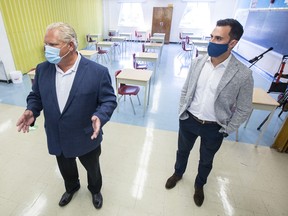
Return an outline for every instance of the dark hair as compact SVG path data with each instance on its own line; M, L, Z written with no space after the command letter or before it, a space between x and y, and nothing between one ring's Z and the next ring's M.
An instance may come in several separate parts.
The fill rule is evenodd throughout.
M230 26L231 28L231 30L229 34L231 40L235 39L239 41L243 34L244 30L243 31L243 26L236 20L231 18L227 18L227 19L218 20L216 24L218 26Z

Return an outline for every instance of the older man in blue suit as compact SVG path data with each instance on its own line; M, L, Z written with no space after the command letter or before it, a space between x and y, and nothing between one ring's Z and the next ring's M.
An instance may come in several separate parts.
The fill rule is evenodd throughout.
M77 52L77 36L73 28L68 24L59 22L51 24L47 27L44 40L45 46L45 56L47 61L39 64L36 69L36 73L32 90L27 98L27 109L20 118L17 123L18 131L29 132L29 126L33 124L43 109L45 120L45 129L47 138L49 153L56 156L59 169L64 180L66 191L61 198L59 202L59 206L65 206L70 202L75 192L79 190L80 184L76 161L77 156L87 171L88 188L92 195L92 201L94 206L98 209L102 207L103 199L101 192L102 180L99 161L99 157L101 153L102 128L109 120L117 104L109 73L107 68L85 58Z

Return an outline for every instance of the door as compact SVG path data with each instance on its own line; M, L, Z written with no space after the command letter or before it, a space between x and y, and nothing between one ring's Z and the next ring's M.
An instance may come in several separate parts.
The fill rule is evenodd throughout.
M155 33L165 33L165 44L169 43L170 37L171 23L172 21L173 7L153 7L153 11L152 30L152 35Z

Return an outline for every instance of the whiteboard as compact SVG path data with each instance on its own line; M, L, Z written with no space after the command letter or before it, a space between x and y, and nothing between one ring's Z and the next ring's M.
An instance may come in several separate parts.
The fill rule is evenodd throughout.
M258 10L250 10L249 14L247 18L246 23L244 30L243 39L244 39L268 49L268 48L273 47L273 51L274 51L283 55L288 55L288 42L287 38L288 32L288 9L260 9Z

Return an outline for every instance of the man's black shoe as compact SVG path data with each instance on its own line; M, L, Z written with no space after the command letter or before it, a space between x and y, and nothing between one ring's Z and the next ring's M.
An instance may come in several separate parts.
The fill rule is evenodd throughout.
M195 204L199 207L203 204L204 198L204 194L203 187L198 187L200 188L195 187L195 192L193 197L194 199Z
M175 187L178 181L182 179L182 176L180 176L174 173L170 178L169 177L165 185L166 189L171 189Z
M100 192L96 194L92 194L92 200L93 204L96 209L100 209L102 206L103 202L103 198L101 192Z
M80 186L77 188L72 192L71 193L65 192L62 196L59 202L59 206L63 207L64 206L66 205L72 200L73 196L75 193L76 192L79 190Z

